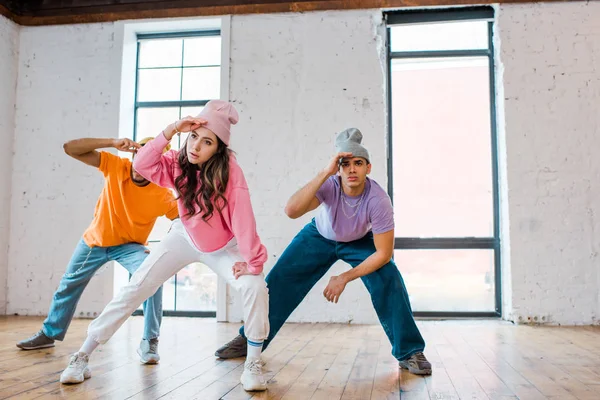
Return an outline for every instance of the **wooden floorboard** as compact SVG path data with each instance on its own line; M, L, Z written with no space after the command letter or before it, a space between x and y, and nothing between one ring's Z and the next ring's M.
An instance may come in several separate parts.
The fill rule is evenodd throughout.
M77 351L85 336L89 320L74 320L64 342L57 342L57 347L35 351L21 351L14 344L39 330L42 317L0 316L0 399L213 399L236 400L281 399L285 400L398 399L479 399L502 400L515 399L534 400L541 399L600 400L600 327L547 327L517 326L498 320L417 321L427 343L426 354L433 366L433 375L429 377L416 376L398 368L397 362L391 355L391 346L380 325L316 324L286 324L263 356L266 361L265 373L269 381L269 390L261 393L245 393L239 382L243 367L243 359L219 360L214 357L215 349L237 335L239 324L216 323L214 319L164 317L159 348L161 362L154 366L140 365L136 352L143 326L143 317L132 317L106 345L100 347L91 357L92 378L81 385L61 385L58 380L72 353Z

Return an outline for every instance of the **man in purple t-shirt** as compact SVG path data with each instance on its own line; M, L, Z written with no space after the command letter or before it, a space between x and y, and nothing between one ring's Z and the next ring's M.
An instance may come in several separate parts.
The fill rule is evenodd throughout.
M392 353L402 367L415 374L431 375L431 365L423 354L425 343L414 321L407 291L398 269L392 259L394 247L394 226L393 209L389 196L379 184L366 176L372 171L368 150L361 145L362 135L357 128L349 128L336 136L336 146L338 153L333 156L327 167L288 200L285 211L289 217L295 219L321 206L319 214L298 233L266 277L270 297L269 312L270 334L263 347L267 346L290 315L316 283L336 261L343 260L353 267L339 276L332 276L323 293L328 301L337 303L348 282L361 278L371 296L374 307L382 326L392 345ZM216 351L216 356L222 358L244 357L247 346L242 326L239 336Z

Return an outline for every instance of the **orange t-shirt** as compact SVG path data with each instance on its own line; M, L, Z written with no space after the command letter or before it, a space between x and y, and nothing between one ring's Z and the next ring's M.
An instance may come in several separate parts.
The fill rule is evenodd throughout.
M128 243L135 243L146 244L150 234L158 217L164 215L173 220L178 217L177 203L172 192L155 184L151 183L143 187L138 186L132 181L130 173L132 166L132 161L106 152L100 152L100 163L99 170L105 175L105 185L96 205L93 221L83 235L83 239L89 247L103 247L116 246Z

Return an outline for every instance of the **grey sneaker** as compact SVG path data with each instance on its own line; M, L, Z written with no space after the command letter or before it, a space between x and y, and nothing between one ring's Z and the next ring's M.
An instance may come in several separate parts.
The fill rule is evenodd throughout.
M141 363L146 364L156 364L160 361L160 357L157 351L158 343L158 338L148 340L144 339L140 342L140 346L137 351L140 358Z
M430 363L426 358L422 352L418 352L413 355L409 358L405 360L399 361L399 365L401 368L409 370L409 372L418 375L432 375L432 367Z
M215 352L215 356L224 359L238 358L242 357L246 357L247 353L247 341L245 337L238 335L238 336L220 348Z
M70 383L73 384L78 383L82 383L85 379L89 379L91 376L91 371L89 367L88 368L89 356L81 351L77 353L73 354L66 369L62 373L60 377L60 382L64 384Z
M35 334L31 337L17 343L16 346L24 350L30 350L46 348L52 347L56 346L54 345L55 340L47 337L41 330Z

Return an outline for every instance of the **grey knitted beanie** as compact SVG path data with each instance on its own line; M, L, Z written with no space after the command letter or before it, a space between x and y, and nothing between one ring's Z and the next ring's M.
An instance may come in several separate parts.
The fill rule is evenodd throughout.
M353 155L353 157L360 157L364 158L370 163L370 157L368 152L366 148L361 145L361 143L363 136L361 132L356 128L349 128L337 134L335 141L336 149L340 152L351 152Z

